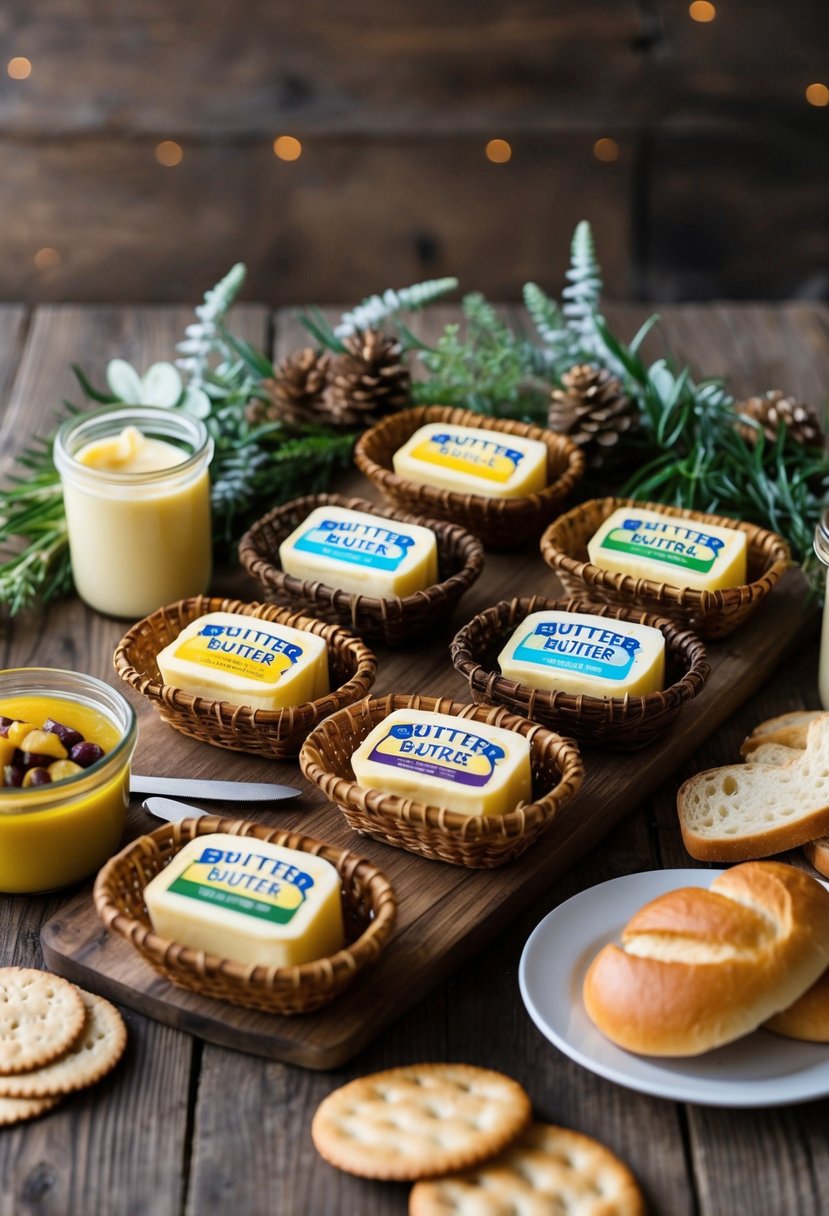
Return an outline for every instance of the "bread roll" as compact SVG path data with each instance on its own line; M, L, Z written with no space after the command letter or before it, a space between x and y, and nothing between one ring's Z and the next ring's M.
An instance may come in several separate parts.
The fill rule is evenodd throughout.
M786 1037L813 1042L829 1043L829 970L826 970L819 978L793 1005L779 1013L765 1023L765 1028Z
M606 945L594 959L585 977L583 993L586 1011L599 1030L620 1047L638 1053L659 1056L692 1056L739 1038L796 1001L829 966L829 893L819 882L800 870L777 862L749 862L718 875L709 888L684 888L663 894L634 914L622 934L623 946Z

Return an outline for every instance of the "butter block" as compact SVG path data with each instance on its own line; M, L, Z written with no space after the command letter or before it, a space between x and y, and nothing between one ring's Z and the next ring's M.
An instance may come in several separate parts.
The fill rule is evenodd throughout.
M681 587L710 591L745 584L747 573L747 536L741 531L633 507L624 507L613 512L592 537L587 545L590 562L606 570Z
M237 835L215 833L192 839L144 889L144 898L153 928L160 935L187 946L244 963L278 967L304 963L335 953L345 944L339 875L333 864L312 854Z
M520 801L531 801L530 747L526 738L518 733L450 715L407 709L394 711L376 726L352 755L352 766L358 785L471 815L497 815L511 812Z
M508 678L538 689L599 696L643 695L663 689L665 676L665 641L660 629L585 613L550 610L531 614L519 625L497 658L502 672Z
M190 623L156 658L163 681L198 696L269 710L300 704L324 695L329 691L327 644L323 638L311 633L241 614L218 612L202 616Z
M299 578L319 581L350 593L385 598L396 596L405 597L432 585L438 581L437 547L435 535L429 528L385 519L371 514L333 505L316 508L279 546L280 563L285 572Z
M547 483L547 448L542 442L496 431L441 423L432 423L419 428L393 456L393 468L399 476L440 488L490 497L522 497L543 489Z

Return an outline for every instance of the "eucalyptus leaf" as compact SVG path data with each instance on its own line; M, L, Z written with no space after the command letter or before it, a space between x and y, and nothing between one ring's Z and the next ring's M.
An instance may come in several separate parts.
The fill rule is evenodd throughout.
M185 412L198 419L205 419L210 415L212 407L210 398L203 388L192 385L187 386L180 406Z
M106 375L107 382L116 399L121 402L131 404L141 404L143 387L141 378L136 370L125 359L111 359L107 366Z
M182 393L182 378L177 368L171 362L157 362L149 367L141 380L141 396L139 400L143 404L169 408L173 407L178 403Z

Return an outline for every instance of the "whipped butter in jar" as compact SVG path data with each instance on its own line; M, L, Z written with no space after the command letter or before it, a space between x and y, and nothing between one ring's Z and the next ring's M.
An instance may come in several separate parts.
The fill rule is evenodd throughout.
M141 617L168 603L206 591L211 572L211 527L209 465L214 446L203 422L182 412L148 406L110 406L68 419L55 436L54 459L62 481L74 582L81 598L98 611L118 617Z

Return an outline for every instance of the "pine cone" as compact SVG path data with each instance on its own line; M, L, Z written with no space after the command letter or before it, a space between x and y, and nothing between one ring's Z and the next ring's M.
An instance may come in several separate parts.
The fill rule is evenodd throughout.
M245 414L252 425L269 421L279 421L294 425L322 421L323 397L327 384L330 365L330 355L307 347L290 355L275 368L275 376L260 383L261 398L252 399Z
M736 404L734 411L756 421L769 441L774 442L778 435L781 423L785 423L790 436L802 445L820 447L824 442L824 436L817 413L811 406L797 402L795 398L786 395L780 390L768 390L764 395L751 397ZM746 442L755 443L759 433L757 427L740 422L736 428Z
M548 414L548 428L566 435L587 451L589 464L593 467L600 467L608 453L637 420L636 407L624 391L621 381L606 369L584 364L572 366L562 377L563 389L553 389Z
M333 357L328 387L323 404L328 413L326 420L330 425L345 427L368 427L384 416L406 406L409 401L411 376L402 358L402 346L396 338L370 328L344 339L346 353Z

